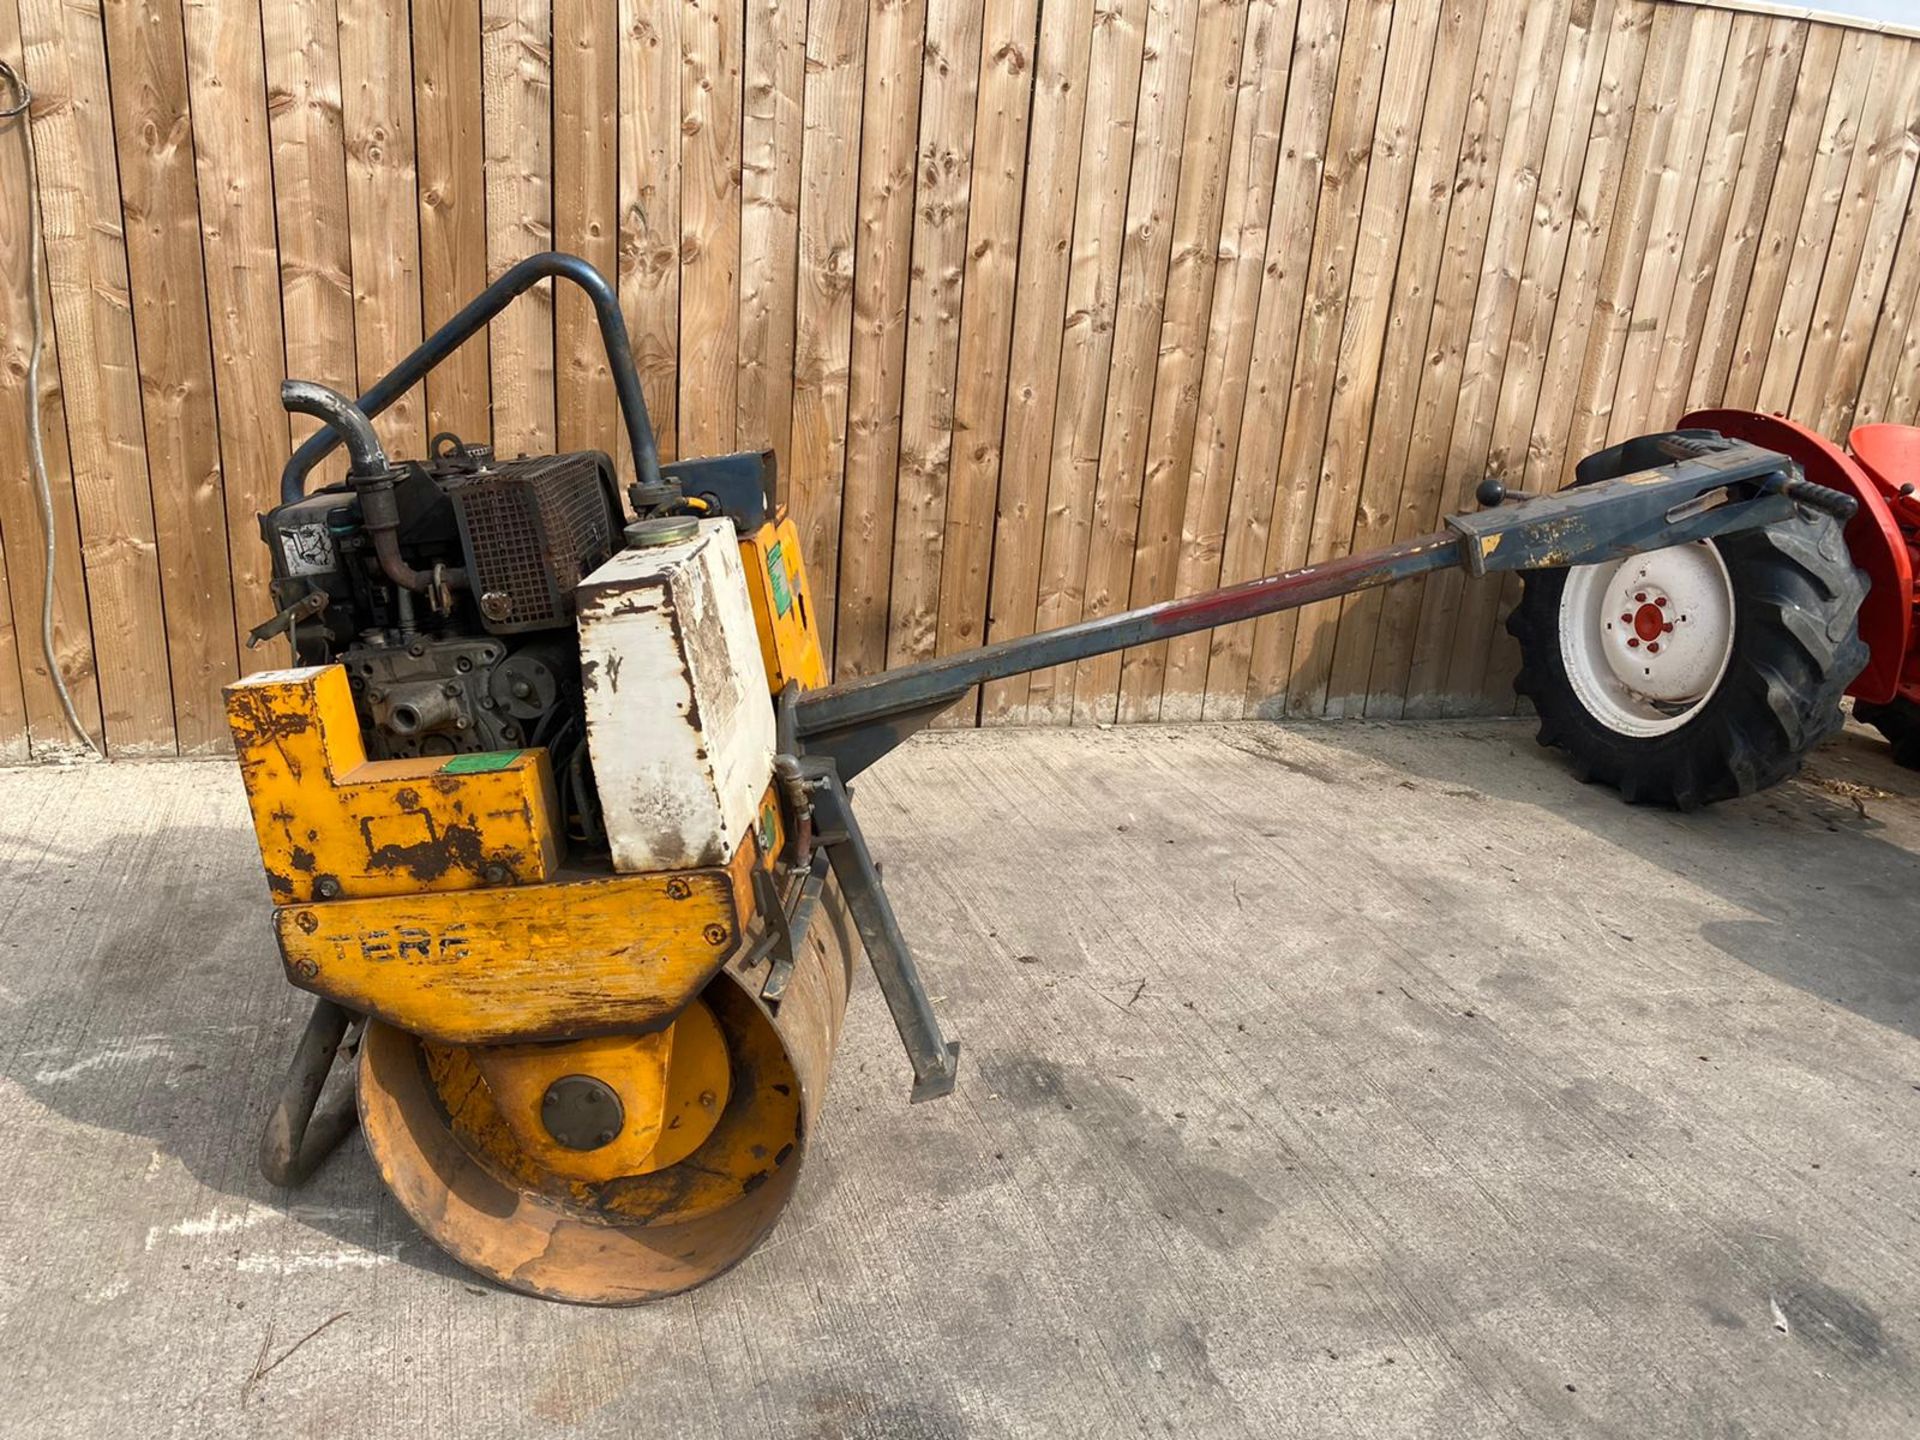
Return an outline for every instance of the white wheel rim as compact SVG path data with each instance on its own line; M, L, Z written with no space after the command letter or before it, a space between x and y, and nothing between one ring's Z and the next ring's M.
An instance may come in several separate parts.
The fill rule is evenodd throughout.
M1611 731L1633 737L1654 737L1683 727L1709 700L1724 677L1732 654L1735 628L1733 586L1724 562L1713 544L1704 541L1638 554L1625 560L1570 568L1563 588L1559 616L1559 639L1564 666L1574 691L1586 710Z

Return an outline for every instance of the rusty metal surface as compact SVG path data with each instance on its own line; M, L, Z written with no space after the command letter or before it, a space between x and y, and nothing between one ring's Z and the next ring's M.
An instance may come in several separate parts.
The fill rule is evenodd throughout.
M454 1258L509 1287L550 1298L589 1304L636 1304L698 1286L741 1260L771 1230L793 1195L844 1016L854 936L837 890L829 885L776 1014L757 1000L762 974L723 972L705 994L733 1054L732 1095L710 1139L687 1160L659 1171L598 1184L570 1181L543 1171L513 1145L479 1085L461 1086L460 1056L430 1053L406 1033L378 1023L369 1028L360 1066L360 1113L369 1148L390 1191L427 1234ZM453 1109L447 1095L469 1097Z

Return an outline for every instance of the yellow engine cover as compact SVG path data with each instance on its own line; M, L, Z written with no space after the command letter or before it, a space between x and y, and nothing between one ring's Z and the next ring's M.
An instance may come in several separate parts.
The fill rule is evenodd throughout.
M548 880L562 853L554 819L558 809L547 751L540 749L389 761L367 759L344 667L332 665L258 673L225 688L228 715L268 880L276 902L365 898Z

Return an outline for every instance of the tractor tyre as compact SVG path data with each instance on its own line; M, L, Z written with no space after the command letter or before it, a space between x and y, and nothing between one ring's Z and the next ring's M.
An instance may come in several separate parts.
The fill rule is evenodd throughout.
M1856 700L1853 713L1856 720L1876 727L1891 745L1893 759L1903 767L1920 770L1920 704L1901 695L1884 704L1867 704Z
M1796 773L1806 752L1842 726L1841 697L1869 659L1855 622L1868 582L1851 561L1839 523L1804 510L1787 522L1592 565L1524 572L1523 597L1506 622L1523 653L1514 688L1536 706L1539 743L1566 751L1582 780L1614 786L1629 803L1668 805L1684 810L1762 790Z

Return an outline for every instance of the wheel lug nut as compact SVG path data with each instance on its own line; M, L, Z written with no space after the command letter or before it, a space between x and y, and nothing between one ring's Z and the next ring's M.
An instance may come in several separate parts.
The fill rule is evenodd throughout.
M1653 642L1649 642L1648 647L1649 653L1658 653L1661 647L1658 641Z
M1638 648L1640 644L1639 640L1636 638L1629 638L1627 641L1628 648Z
M1631 613L1623 613L1620 617L1622 623L1632 624L1633 617Z
M1663 626L1663 633L1670 633L1673 631L1674 627L1673 623L1669 622Z
M1636 592L1635 599L1637 603L1645 603L1647 599L1646 591Z
M1665 608L1669 603L1667 597L1661 596L1654 601L1657 607Z

